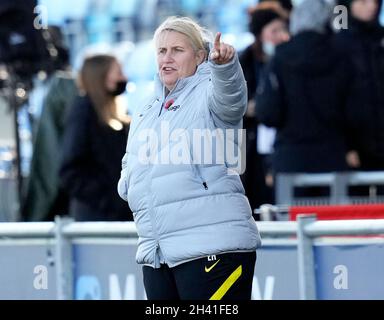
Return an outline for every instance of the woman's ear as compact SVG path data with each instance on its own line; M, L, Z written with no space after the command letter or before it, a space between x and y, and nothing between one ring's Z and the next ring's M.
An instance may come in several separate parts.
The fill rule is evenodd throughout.
M199 50L196 55L196 59L197 65L199 65L205 60L205 56L206 54L204 50Z

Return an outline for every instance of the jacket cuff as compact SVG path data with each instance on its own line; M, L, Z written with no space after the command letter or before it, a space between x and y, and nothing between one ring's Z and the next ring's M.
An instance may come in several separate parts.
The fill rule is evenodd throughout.
M211 58L208 59L208 63L212 70L214 70L214 72L222 73L231 72L233 68L236 68L236 65L238 62L239 61L237 52L235 52L235 54L232 60L225 64L217 64L211 60ZM211 51L209 54L209 58L211 53Z

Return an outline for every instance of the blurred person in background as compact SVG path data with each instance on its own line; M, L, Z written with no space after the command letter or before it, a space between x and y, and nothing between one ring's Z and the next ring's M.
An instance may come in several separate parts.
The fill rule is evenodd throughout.
M162 159L164 148L150 148L150 159L143 158L142 150L152 139L141 136L148 130L163 138L163 126L168 124L173 133L165 139L172 149L180 145L180 133L176 139L171 137L180 131L189 133L198 130L213 132L229 129L237 131L242 128L242 120L247 104L247 89L242 70L234 48L220 41L221 34L217 32L211 53L209 39L206 30L189 18L181 17L170 17L157 28L154 37L158 67L155 95L151 97L148 103L140 107L133 119L126 153L123 159L121 177L118 186L120 196L129 202L132 209L139 237L136 261L143 266L143 279L148 300L190 300L250 299L256 258L256 250L260 245L260 237L238 173L228 174L228 163L201 163L196 157L202 158L201 149L195 150L189 138L186 147L189 158L177 165L172 161L147 161L153 159ZM216 154L215 146L211 145L204 156Z
M351 119L356 133L351 139L351 146L357 151L349 153L348 160L350 166L359 170L384 170L384 29L379 23L379 15L382 1L376 0L339 0L339 4L347 6L349 14L348 25L347 29L343 29L336 35L338 51L346 58L350 60L359 79L355 92L363 96L361 103L355 111Z
M117 221L131 220L131 212L126 202L122 201L116 191L116 185L119 179L121 159L124 153L129 126L130 118L126 113L126 107L118 103L117 97L125 92L127 80L117 59L109 55L96 55L85 59L79 75L79 87L81 95L74 103L70 111L65 128L60 174L63 186L70 196L69 214L77 221Z
M265 1L249 9L250 20L249 27L250 32L254 35L255 41L240 54L240 61L247 82L248 96L248 104L247 111L244 117L244 127L246 130L246 161L247 165L246 170L242 177L246 194L248 197L253 210L261 206L262 204L274 202L273 191L271 184L270 173L271 168L270 161L270 154L272 151L270 147L262 149L262 145L270 145L270 139L274 140L274 133L273 129L260 127L255 111L255 96L260 77L262 77L264 67L267 62L274 55L275 47L284 42L289 40L288 25L288 11L284 10L277 1ZM268 140L260 142L261 139Z
M52 69L56 70L50 77L50 82L47 94L44 99L43 105L40 116L37 120L33 142L33 152L29 177L26 186L22 204L22 219L26 221L49 221L53 220L55 215L59 215L66 214L68 210L68 198L66 192L60 187L59 172L59 164L61 160L61 148L66 116L70 107L78 93L73 75L69 63L69 52L64 43L63 35L59 27L51 26L47 30L51 41L57 53Z
M290 13L293 7L292 2L291 0L261 0L260 3L264 2L268 2L273 1L271 2L276 2L289 13Z
M277 48L276 53L268 68L268 72L258 88L256 100L256 112L261 122L268 126L277 127L277 132L273 157L273 168L276 173L284 172L293 173L315 173L339 171L347 170L346 155L348 150L347 141L351 129L347 121L349 113L353 108L351 97L354 76L350 65L343 55L338 54L334 42L334 37L331 31L330 24L334 7L327 0L305 0L292 11L290 23L291 40ZM306 189L300 196L307 196L325 195L326 190L313 190Z

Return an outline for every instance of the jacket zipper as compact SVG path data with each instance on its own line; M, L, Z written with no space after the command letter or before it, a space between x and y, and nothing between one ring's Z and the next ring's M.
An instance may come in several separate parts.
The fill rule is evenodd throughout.
M178 84L180 80L181 79L178 79L175 84L175 85L172 90L171 89L167 96L165 95L165 91L166 89L164 85L163 89L162 100L161 107L159 111L158 117L160 117L162 115L164 107L165 101L168 97L170 99L171 96Z
M201 172L198 166L199 165L196 165L192 164L193 167L195 172L200 179L203 186L205 190L209 190L208 185L207 183L202 176Z
M202 175L198 164L194 164L193 156L192 147L191 141L189 141L190 147L189 152L190 150L190 163L192 170L200 180L205 190L209 190L207 182L205 181Z
M190 151L191 165L192 169L197 176L200 180L205 190L208 190L208 185L206 181L204 179L202 175L199 167L198 164L194 164L193 161L193 156L191 150Z

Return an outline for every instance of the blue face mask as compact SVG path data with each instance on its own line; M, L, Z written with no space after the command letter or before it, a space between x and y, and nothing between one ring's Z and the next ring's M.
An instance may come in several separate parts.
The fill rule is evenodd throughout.
M264 42L262 45L263 51L268 57L272 57L275 53L275 45L273 43L269 42Z

